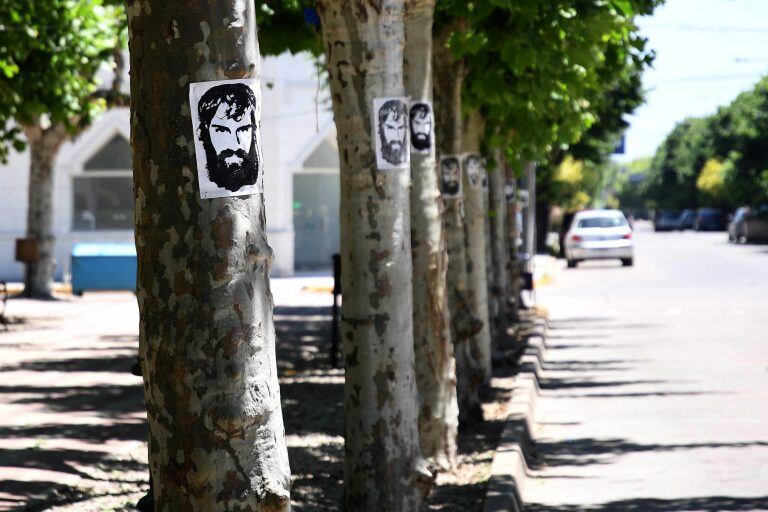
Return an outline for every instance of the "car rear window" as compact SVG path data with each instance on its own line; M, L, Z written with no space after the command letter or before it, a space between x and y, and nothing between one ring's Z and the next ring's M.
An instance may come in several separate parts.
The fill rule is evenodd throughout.
M611 216L613 217L597 217L580 219L577 226L579 228L608 228L625 226L629 225L624 217Z

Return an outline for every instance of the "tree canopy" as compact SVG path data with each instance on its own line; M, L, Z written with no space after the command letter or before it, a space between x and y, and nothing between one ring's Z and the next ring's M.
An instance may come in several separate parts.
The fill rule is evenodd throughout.
M97 93L97 73L104 64L112 59L114 49L121 47L124 38L122 8L100 0L61 0L45 2L32 2L25 0L6 0L0 4L0 158L5 160L11 147L21 150L25 146L20 129L26 125L61 123L71 134L90 122L106 105L106 97Z
M449 46L457 58L466 58L469 65L464 91L465 103L471 108L480 108L486 118L488 139L492 145L506 144L511 160L545 160L553 150L562 150L579 141L592 126L596 127L591 140L603 140L625 127L621 116L635 108L640 102L640 72L652 59L652 54L645 49L645 40L638 33L634 18L639 15L650 14L660 2L656 0L614 0L547 0L539 2L489 1L471 3L454 0L438 4L438 23L454 17L463 21L449 38Z

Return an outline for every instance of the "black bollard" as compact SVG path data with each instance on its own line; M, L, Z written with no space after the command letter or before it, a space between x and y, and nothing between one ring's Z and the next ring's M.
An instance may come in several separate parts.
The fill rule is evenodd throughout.
M338 368L338 355L340 340L340 331L339 322L340 324L338 298L341 294L341 261L339 253L332 256L333 266L333 275L334 279L333 292L331 335L330 363L333 368Z

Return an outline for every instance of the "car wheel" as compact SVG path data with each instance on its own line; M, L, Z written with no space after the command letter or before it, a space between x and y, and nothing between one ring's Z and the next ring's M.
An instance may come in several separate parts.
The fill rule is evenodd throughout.
M622 258L621 260L622 266L626 267L631 266L633 266L633 258Z
M577 261L572 259L568 259L567 262L567 267L570 268L575 268L577 265Z

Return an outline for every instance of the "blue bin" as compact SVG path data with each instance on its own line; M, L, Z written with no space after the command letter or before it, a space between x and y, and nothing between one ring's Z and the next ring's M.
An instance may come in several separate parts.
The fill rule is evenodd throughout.
M81 243L75 245L72 251L72 290L75 295L80 295L87 290L136 290L137 257L134 244L116 243Z

